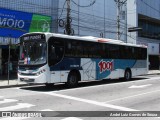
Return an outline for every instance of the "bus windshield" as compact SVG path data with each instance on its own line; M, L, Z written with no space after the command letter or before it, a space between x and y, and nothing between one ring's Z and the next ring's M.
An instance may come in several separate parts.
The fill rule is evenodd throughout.
M46 56L47 47L46 43L41 41L38 42L34 41L26 41L28 42L24 42L20 44L20 54L19 65L35 65L42 64L46 63L47 54Z

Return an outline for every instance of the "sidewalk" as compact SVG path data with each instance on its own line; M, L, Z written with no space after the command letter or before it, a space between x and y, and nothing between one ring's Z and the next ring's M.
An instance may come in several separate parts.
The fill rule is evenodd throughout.
M12 75L9 77L9 81L8 78L8 76L6 75L2 75L4 76L0 76L0 88L4 88L15 87L26 86L27 84L22 82L18 83L17 76L18 75Z
M15 75L11 76L8 82L8 76L0 76L0 88L6 88L15 87L26 86L29 84L22 82L18 83L17 78L17 76ZM160 70L150 70L148 73L148 75L160 75Z
M156 74L160 75L160 70L149 70L148 75L151 75L154 74L152 75Z

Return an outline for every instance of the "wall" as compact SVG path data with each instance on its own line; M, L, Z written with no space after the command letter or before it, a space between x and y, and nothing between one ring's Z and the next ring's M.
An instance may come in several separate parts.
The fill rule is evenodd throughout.
M7 0L3 1L5 0L0 0L0 8L4 8L12 10L23 11L23 12L34 13L43 15L52 16L52 28L51 28L53 32L57 32L57 26L56 22L55 22L57 18L58 12L57 13L58 0Z
M133 27L137 27L138 25L138 19L137 16L138 18L137 13L137 4L136 0L128 0L127 3L127 28ZM137 32L128 32L127 37L127 42L130 43L136 44L137 36Z
M50 16L52 17L51 26L51 32L57 32L58 30L57 24L58 8L58 4L59 0L0 0L0 8L2 12L2 9L7 9L7 10L23 12L30 14L38 14L44 16ZM8 39L13 39L12 42L12 44L16 44L18 40L18 39L13 36L9 37L11 36L4 37L3 35L0 35L0 45L7 45L8 43ZM0 70L1 68L1 63L2 57L1 59L2 54L2 50L0 47ZM23 15L22 17L24 17ZM1 29L2 31L2 28Z
M137 44L142 44L148 46L148 51L149 55L159 55L160 53L160 45L159 41L158 41L154 39L150 39L139 37L138 36Z
M73 1L75 2L71 1L71 15L70 15L72 19L71 26L72 27L74 31L74 35L87 36L105 37L108 38L116 39L117 25L117 6L114 0L96 0L94 4L89 7L85 7L83 6L89 5L95 0L75 0ZM58 18L63 20L65 25L66 21L66 17L67 11L66 12L67 5L65 2L65 0L59 0L62 2L59 2L59 9L58 13L59 13ZM64 25L63 27L59 27L58 32L60 33L64 33L65 27ZM126 30L124 27L124 21L121 21L122 25L121 33L124 34L124 29ZM124 37L122 34L121 38L121 40L124 40Z
M149 55L159 55L159 44L152 43L148 43L148 51Z
M156 18L154 19L160 20L160 0L137 0L137 10L138 14L141 14L147 16L151 18ZM141 44L147 44L148 46L149 55L158 55L160 54L159 47L160 41L155 39L144 38L142 37L138 37L137 42Z
M146 16L149 16L153 18L160 19L160 11L159 13L160 9L160 0L137 0L138 7L137 11L138 9L138 13L142 14Z

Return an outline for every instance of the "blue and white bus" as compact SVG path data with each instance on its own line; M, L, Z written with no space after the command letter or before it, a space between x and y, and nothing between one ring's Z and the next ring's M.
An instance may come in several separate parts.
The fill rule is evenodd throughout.
M145 74L148 72L148 62L147 47L142 45L136 45L125 43L121 41L109 39L92 37L85 37L71 36L59 34L51 33L30 33L20 36L20 54L18 68L18 81L24 81L28 83L43 83L47 86L51 86L55 83L65 83L69 87L76 87L79 81L83 81L83 80L87 81L107 79L123 78L129 80L134 76Z

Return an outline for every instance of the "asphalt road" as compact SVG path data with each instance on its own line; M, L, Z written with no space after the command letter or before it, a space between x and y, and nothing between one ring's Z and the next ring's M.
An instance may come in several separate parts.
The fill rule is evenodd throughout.
M88 120L93 119L97 120L101 119L108 120L138 120L140 119L145 120L149 120L160 119L160 76L156 75L149 75L147 76L141 76L134 78L130 81L126 82L122 80L109 80L99 81L85 82L79 83L78 88L67 89L63 84L58 84L53 87L55 88L46 89L45 85L41 85L22 87L12 88L0 89L0 111L4 112L3 115L4 116L8 114L3 111L9 111L14 116L23 116L21 117L16 117L12 120L19 120L26 119L34 119L32 118L28 118L24 116L32 111L34 111L40 116L54 116L52 117L34 118L36 120L43 119L55 120L53 119L62 120ZM11 120L11 118L6 117L0 117L0 120ZM12 113L18 111L16 115ZM38 114L39 110L41 112ZM26 110L28 113L25 113Z

